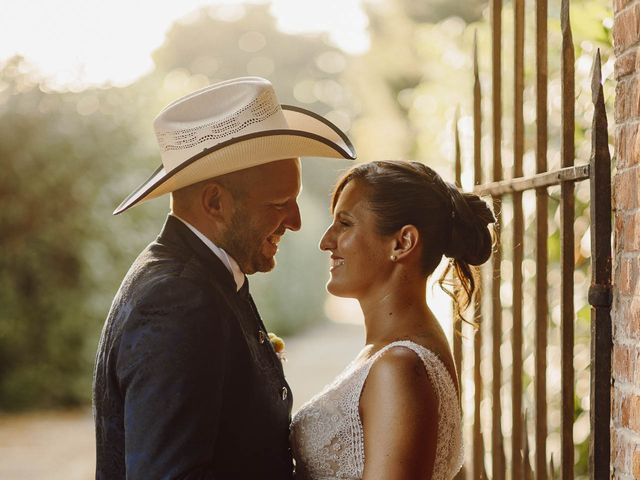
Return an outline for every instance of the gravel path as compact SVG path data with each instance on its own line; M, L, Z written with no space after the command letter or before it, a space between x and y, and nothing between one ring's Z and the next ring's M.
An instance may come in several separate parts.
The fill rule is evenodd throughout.
M88 480L94 478L95 458L95 448L93 424L90 409L69 412L41 412L18 415L0 416L0 480ZM287 355L285 370L294 394L294 411L335 377L358 352L362 344L363 332L360 326L329 323L311 329L296 337L285 338Z

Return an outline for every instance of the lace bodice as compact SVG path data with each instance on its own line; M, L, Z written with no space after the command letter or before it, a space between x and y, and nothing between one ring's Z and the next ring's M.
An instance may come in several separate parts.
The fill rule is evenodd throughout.
M393 347L407 347L420 357L436 393L438 401L438 431L435 463L432 480L450 480L459 470L463 461L461 414L454 382L441 360L431 351L411 341L398 341L386 345L363 363L353 362L327 387L300 408L293 418L291 430L291 443L296 461L296 480L362 479L364 465L364 448L363 429L359 413L359 404L361 392L369 371L375 360Z

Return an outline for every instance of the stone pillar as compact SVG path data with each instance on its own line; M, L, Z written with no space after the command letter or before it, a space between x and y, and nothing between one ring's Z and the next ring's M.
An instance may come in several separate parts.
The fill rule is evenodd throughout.
M613 387L612 394L612 427L611 457L614 479L640 479L640 44L640 0L613 0L614 16L614 51L616 56L615 71L616 80L615 125L616 172L613 181L613 203L615 218L614 271L613 275L614 291L612 317L614 342L612 364Z

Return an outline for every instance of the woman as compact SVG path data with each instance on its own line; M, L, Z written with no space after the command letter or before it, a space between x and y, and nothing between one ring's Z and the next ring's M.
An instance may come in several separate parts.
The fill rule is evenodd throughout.
M462 312L470 302L475 286L471 265L480 265L490 257L492 245L488 224L495 222L494 216L484 201L475 195L460 193L455 186L445 183L437 173L419 162L379 161L356 166L338 182L332 200L333 222L320 241L320 248L331 253L329 292L337 296L357 298L364 313L366 345L357 357L336 380L297 412L292 422L292 446L296 460L296 479L451 479L461 467L463 456L457 374L445 335L426 303L426 283L444 255L449 258L457 279L455 292L463 294L455 311Z

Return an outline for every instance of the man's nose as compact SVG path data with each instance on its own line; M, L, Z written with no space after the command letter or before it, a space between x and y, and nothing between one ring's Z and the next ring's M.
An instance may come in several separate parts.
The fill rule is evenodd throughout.
M285 220L285 227L293 231L298 231L301 227L301 217L300 213L299 206L295 200L292 206L289 210L288 214Z

